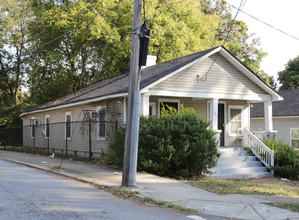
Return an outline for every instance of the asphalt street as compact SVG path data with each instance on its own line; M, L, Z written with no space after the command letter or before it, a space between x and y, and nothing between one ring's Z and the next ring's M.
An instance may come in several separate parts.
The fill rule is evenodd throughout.
M144 220L148 219L152 220L157 219L169 219L173 220L180 219L187 219L185 216L160 208L141 206L131 201L117 198L106 192L86 184L30 168L0 160L0 219L7 220L20 219L24 220L45 219L102 219L140 219Z

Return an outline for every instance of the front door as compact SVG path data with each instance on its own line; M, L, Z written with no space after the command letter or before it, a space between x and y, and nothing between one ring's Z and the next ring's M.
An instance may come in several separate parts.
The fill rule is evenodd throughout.
M224 142L225 134L225 122L224 117L225 119L224 115L225 117L224 111L225 113L224 108L224 104L218 104L218 130L221 130L220 139L220 146L224 146L225 140Z

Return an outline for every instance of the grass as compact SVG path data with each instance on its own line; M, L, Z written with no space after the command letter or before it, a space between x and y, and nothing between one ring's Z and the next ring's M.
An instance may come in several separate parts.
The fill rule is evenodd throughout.
M295 197L299 197L299 187L288 185L286 184L284 185L276 183L271 183L271 180L269 180L269 183L263 183L255 182L254 179L250 180L246 179L233 179L235 180L229 179L214 179L206 177L202 178L188 181L187 183L195 187L200 188L207 191L222 195L231 194L241 194L264 195L273 195L280 196ZM295 184L299 184L297 180Z
M299 212L299 203L290 203L274 202L267 202L262 204L270 205L272 206L281 208L289 210L295 212Z
M183 207L182 206L173 204L169 202L163 201L157 201L149 197L147 197L141 196L139 192L137 191L128 190L122 187L118 188L104 187L100 185L98 187L107 191L111 193L115 196L119 198L132 200L136 202L141 205L152 206L157 207L170 209L179 213L188 214L197 212L196 210Z

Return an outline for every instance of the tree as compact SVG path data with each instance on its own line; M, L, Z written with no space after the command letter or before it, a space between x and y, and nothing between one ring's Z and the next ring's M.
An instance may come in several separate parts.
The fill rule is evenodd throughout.
M24 96L21 91L21 87L23 86L26 75L27 59L29 44L29 33L27 27L28 22L32 19L32 14L25 0L0 0L0 126L6 126L20 124L21 122L19 118L19 111L22 105L22 99Z
M278 75L278 79L281 84L280 90L290 89L291 90L295 89L299 89L299 56L298 56L295 58L290 60L286 65L285 70L279 72Z

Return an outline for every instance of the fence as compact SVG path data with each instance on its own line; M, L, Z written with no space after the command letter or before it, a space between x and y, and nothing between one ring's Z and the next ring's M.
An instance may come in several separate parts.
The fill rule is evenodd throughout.
M53 153L62 154L67 157L70 155L74 155L82 157L97 158L101 158L106 152L112 140L114 133L118 126L117 121L112 122L87 119L83 121L50 123L42 124L34 124L21 127L0 129L0 145L2 149L7 150L11 149L14 150L18 149L23 151L40 152L51 154Z

